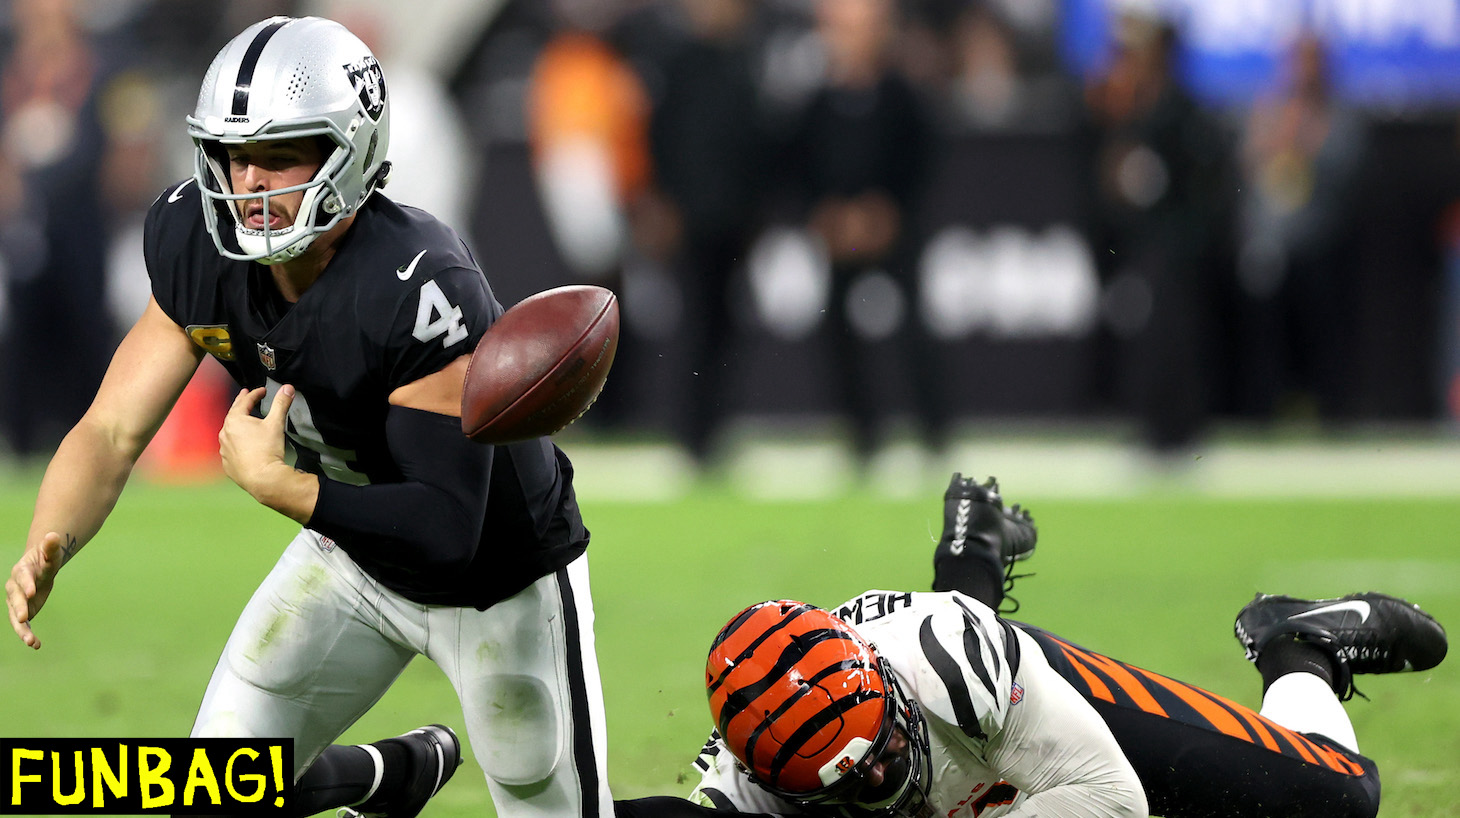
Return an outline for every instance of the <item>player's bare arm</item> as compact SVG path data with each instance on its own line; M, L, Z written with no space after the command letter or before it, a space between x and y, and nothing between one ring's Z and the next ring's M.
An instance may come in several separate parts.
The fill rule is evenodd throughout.
M467 354L459 357L440 370L396 389L389 396L389 402L393 405L416 409L456 417L460 417L463 384L471 356Z
M94 537L115 504L135 464L194 373L203 353L153 300L119 346L89 410L59 445L42 481L24 551L5 586L10 623L21 640L34 649L41 645L29 625L49 597L57 571Z

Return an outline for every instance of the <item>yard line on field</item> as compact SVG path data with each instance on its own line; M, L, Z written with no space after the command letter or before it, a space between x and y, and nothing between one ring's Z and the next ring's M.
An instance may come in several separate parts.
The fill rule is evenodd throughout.
M900 500L939 492L953 470L981 478L995 474L1002 485L1024 497L1114 499L1169 494L1241 499L1379 497L1460 498L1460 443L1446 439L1312 443L1218 442L1178 455L1158 457L1144 449L1108 439L1034 439L964 440L937 454L904 443L881 451L862 469L846 447L835 441L779 439L742 441L716 471L702 472L683 450L671 444L614 444L575 440L568 449L578 468L575 483L582 498L612 501L664 502L676 500L707 479L739 496L760 500L800 500L832 498L856 491Z

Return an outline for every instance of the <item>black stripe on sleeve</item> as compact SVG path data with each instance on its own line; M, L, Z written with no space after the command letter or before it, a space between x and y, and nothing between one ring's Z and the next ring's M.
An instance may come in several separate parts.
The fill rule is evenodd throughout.
M938 641L932 630L932 615L923 620L919 634L920 644L925 656L947 689L954 715L961 730L971 738L984 741L987 737L980 726L976 709L959 667L953 658Z
M965 625L963 636L964 649L971 666L979 677L994 700L998 699L997 687L992 678L1000 673L1002 665L994 648L994 643L982 623L962 601L954 599L956 603L962 609ZM980 637L989 645L989 663L985 663L983 658ZM989 669L991 663L992 674Z
M235 116L246 116L253 76L263 48L279 29L294 20L286 19L274 23L261 30L250 44L242 59L235 85L232 112Z
M1000 617L999 622L1002 627L1005 646L1005 658L1008 663L1011 683L1018 674L1021 664L1021 652L1014 627Z
M717 789L713 788L702 788L699 792L708 798L715 807L721 810L738 812L739 811L735 805L724 793Z

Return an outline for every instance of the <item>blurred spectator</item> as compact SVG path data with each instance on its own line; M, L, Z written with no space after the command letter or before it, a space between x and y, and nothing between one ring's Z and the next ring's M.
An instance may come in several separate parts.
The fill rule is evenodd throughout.
M0 70L0 191L0 242L8 314L4 332L0 410L8 443L16 454L27 455L53 449L64 431L79 419L95 390L116 339L105 305L105 268L108 227L103 192L113 170L103 165L106 146L97 103L112 70L81 29L70 0L28 0L11 5L13 42Z
M642 251L673 269L684 298L689 365L683 387L690 397L680 436L693 455L702 460L711 453L712 439L727 411L724 387L731 362L728 356L735 327L731 317L731 282L743 264L757 225L768 155L753 66L754 54L750 37L753 0L673 0L682 32L648 58L654 79L650 126L653 184L635 206L635 241Z
M950 34L952 49L952 75L947 92L954 126L962 131L1047 130L1064 125L1069 121L1070 99L1060 78L1053 74L1036 74L1025 65L1017 33L996 8L986 3L971 3L964 6L952 22Z
M1116 43L1108 70L1087 88L1092 161L1091 235L1105 283L1107 320L1121 341L1116 351L1123 402L1133 407L1147 443L1158 451L1173 452L1194 443L1212 410L1220 362L1222 264L1230 252L1230 148L1224 131L1180 85L1173 69L1178 43L1175 29L1166 21L1140 13L1124 13L1117 21Z
M1279 91L1255 104L1247 120L1242 155L1244 176L1238 275L1244 309L1240 409L1267 419L1294 398L1305 397L1321 415L1331 417L1342 408L1347 385L1346 368L1351 356L1346 344L1353 318L1345 296L1351 289L1358 209L1357 195L1368 137L1365 119L1336 99L1323 42L1306 35L1294 44Z
M815 6L817 30L825 51L825 81L810 97L792 134L785 165L805 201L806 225L823 244L832 268L827 310L840 408L852 419L855 448L865 458L879 445L878 389L868 365L872 343L887 340L903 346L900 358L912 378L919 417L934 444L939 446L946 422L942 402L931 395L934 377L926 349L913 348L925 339L912 306L917 304L916 254L920 240L915 208L933 147L931 126L917 91L890 63L897 21L893 0L819 0Z
M557 251L580 281L606 286L620 293L628 242L626 206L643 194L649 178L648 101L640 78L603 34L621 13L618 4L595 0L554 0L553 7L559 27L537 55L528 87L528 134L538 190ZM632 370L639 358L631 310L624 309L614 377L605 388L587 421L613 426L622 424L630 411L628 387L636 380Z
M627 238L623 205L643 191L650 170L647 143L647 97L637 76L601 33L608 24L601 12L581 0L555 0L561 27L540 51L533 70L529 92L529 135L539 188L558 249L573 270L587 280L604 280L615 276L621 264Z

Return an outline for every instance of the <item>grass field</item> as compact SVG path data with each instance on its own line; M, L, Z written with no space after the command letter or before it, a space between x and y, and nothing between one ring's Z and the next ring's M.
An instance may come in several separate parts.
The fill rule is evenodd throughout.
M1024 606L1018 616L1116 657L1201 685L1248 705L1258 705L1259 680L1229 632L1233 614L1258 590L1320 596L1374 588L1413 598L1453 627L1460 621L1460 496L1226 499L1175 490L1096 500L1023 493L1005 476L1007 495L1034 508L1041 546L1015 593ZM717 627L747 603L783 595L830 606L868 587L922 589L929 583L932 544L939 526L941 484L930 479L911 497L852 489L823 500L754 501L715 482L698 484L671 500L649 503L586 497L583 510L595 537L591 552L599 654L609 718L611 782L618 796L688 792L689 763L708 730L701 680L703 654ZM0 736L160 736L186 733L207 677L238 611L292 533L292 524L259 507L228 483L173 488L138 482L128 489L102 536L66 570L35 628L46 646L32 653L7 635L0 648ZM1381 816L1460 816L1460 661L1453 659L1433 672L1360 680L1370 699L1349 704L1363 750L1381 765L1385 796ZM345 736L363 742L433 721L461 725L456 697L434 666L423 660L414 664L379 705ZM11 533L4 564L8 572L28 523L37 474L24 472L0 479L0 528ZM489 815L485 786L468 748L468 763L425 813L438 816Z

